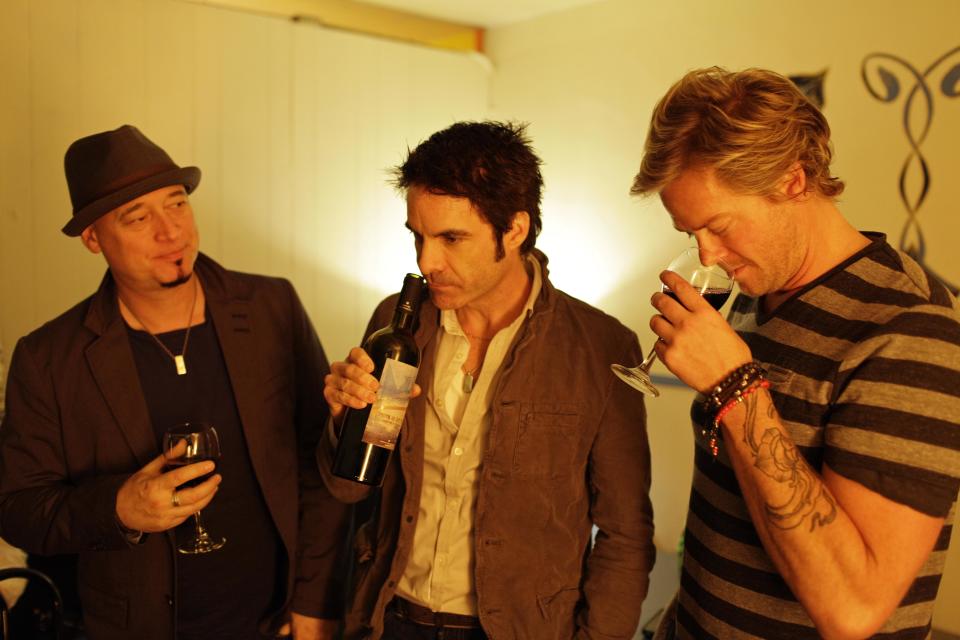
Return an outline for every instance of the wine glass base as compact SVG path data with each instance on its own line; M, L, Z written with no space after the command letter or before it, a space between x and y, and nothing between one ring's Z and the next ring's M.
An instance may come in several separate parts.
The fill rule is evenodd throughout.
M222 537L215 539L204 533L203 536L187 542L177 547L178 553L189 555L208 553L219 549L225 545L226 538Z
M647 373L638 367L628 367L618 364L611 364L611 370L624 382L633 388L649 396L658 397L660 393Z

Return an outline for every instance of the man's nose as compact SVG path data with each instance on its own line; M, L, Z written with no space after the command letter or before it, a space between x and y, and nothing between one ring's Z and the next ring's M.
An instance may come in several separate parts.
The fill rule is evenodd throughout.
M167 240L176 238L180 232L180 224L171 217L166 211L161 210L154 215L155 235L160 239Z
M440 251L435 242L425 239L418 248L418 253L417 260L421 273L428 276L432 274L443 270L442 252Z
M707 231L695 235L698 247L699 257L701 263L705 266L709 267L722 261L724 253L721 243Z

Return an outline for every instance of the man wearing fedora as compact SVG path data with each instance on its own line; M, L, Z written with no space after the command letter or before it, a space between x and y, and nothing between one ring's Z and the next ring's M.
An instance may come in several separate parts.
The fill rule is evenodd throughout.
M328 411L321 392L328 365L322 347L291 284L287 280L230 272L199 252L197 230L188 196L201 180L198 167L181 167L137 129L129 125L76 140L66 152L65 169L74 213L62 232L79 237L90 252L103 254L109 267L96 293L19 341L11 360L4 422L0 428L0 536L34 554L78 553L78 583L87 634L91 639L260 638L275 636L289 617L296 640L331 637L340 606L334 566L347 512L326 490L311 457ZM161 445L163 431L184 421L214 424L223 450L217 467L207 461L166 471ZM207 554L178 554L176 540L192 533L190 516L202 509L207 529L227 539L223 547Z

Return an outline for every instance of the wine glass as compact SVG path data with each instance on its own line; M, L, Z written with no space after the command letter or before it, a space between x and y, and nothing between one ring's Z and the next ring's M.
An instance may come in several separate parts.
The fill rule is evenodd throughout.
M732 290L734 281L720 265L705 266L700 262L698 248L688 248L672 261L666 269L676 273L689 282L715 309L719 310L727 300ZM658 397L660 392L653 383L649 374L649 370L656 359L656 352L653 347L641 364L631 367L619 364L612 364L611 369L622 380L631 386L647 395ZM677 300L676 294L662 284L661 291Z
M206 423L197 422L179 424L168 429L163 435L163 451L172 452L182 442L186 443L185 453L176 457L168 457L166 464L167 470L209 460L215 462L219 460L221 453L218 435L214 427ZM219 549L225 544L226 538L211 536L203 526L200 511L193 514L194 532L190 538L180 542L177 548L181 554L203 554ZM191 487L199 485L214 472L183 483L182 487Z

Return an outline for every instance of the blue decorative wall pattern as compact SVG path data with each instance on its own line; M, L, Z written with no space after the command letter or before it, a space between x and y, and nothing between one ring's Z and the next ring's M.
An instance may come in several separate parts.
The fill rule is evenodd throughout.
M792 75L788 77L804 94L813 103L822 110L825 104L824 89L824 82L827 70L825 69L817 74L809 75Z
M908 215L900 236L900 248L933 273L957 295L958 287L933 271L926 262L926 248L918 214L929 192L932 177L930 168L920 149L931 129L937 86L931 87L934 72L945 70L939 82L939 93L948 98L956 98L960 93L960 55L960 47L955 47L941 56L921 72L903 58L887 53L873 53L864 58L861 69L861 75L868 92L876 99L886 103L893 103L907 90L903 103L902 124L911 149L901 167L899 178L899 195ZM919 171L919 182L908 183L908 174L912 171ZM953 65L948 64L951 58L955 58ZM920 125L918 130L913 129L916 124Z

